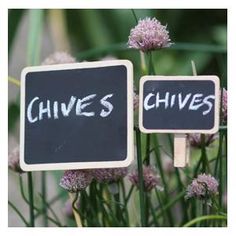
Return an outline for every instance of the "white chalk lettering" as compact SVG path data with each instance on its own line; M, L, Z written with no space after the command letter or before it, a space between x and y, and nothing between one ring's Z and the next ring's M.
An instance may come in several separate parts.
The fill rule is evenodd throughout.
M164 103L165 104L165 108L168 108L169 94L171 93L167 92L166 91L165 98L164 99L160 99L160 97L159 93L157 93L156 98L156 107L157 109L160 105L160 103Z
M38 119L38 117L33 118L32 115L32 108L35 101L39 100L39 97L36 97L32 99L28 106L27 111L27 117L29 122L32 123L36 122Z
M176 95L175 94L171 96L171 103L170 107L172 108L174 106L175 102Z
M95 115L95 112L82 112L83 109L91 104L92 102L82 104L84 103L82 102L86 102L94 98L95 96L96 98L96 94L93 94L89 95L83 98L84 99L79 99L77 100L76 109L76 115L85 116L90 117Z
M145 110L149 110L155 107L155 104L149 105L148 103L151 97L156 96L152 93L149 93L144 100L144 108Z
M50 103L50 102L48 99L47 102L46 108L43 107L43 102L40 102L39 105L39 120L42 120L43 118L43 114L44 114L46 113L48 118L51 118Z
M203 115L207 115L211 110L213 106L213 101L210 101L215 99L215 95L209 95L204 97L204 94L200 93L193 94L191 93L184 95L181 92L176 94L170 94L170 92L167 92L163 93L158 92L155 94L153 93L149 93L144 97L143 106L146 111L153 109L163 109L161 108L168 109L176 109L176 108L180 110L185 109L196 111L200 108L202 107L203 111L202 112ZM161 106L161 103L163 103L163 106ZM153 97L155 98L153 102ZM149 101L152 99L152 102Z
M184 108L188 101L191 96L191 93L187 94L183 100L182 98L182 94L181 92L178 96L179 105L179 109L182 110Z
M201 97L203 97L203 94L195 94L193 97L189 106L189 110L198 110L198 108L199 108L203 105L204 105L203 103L197 104L196 103L202 102L202 99ZM201 99L199 99L200 97Z
M58 115L58 103L56 100L53 104L53 109L54 119L58 119L59 118Z
M209 99L213 99L214 101L215 97L214 95L210 95L208 96L203 99L203 103L208 106L208 109L205 111L203 111L203 115L207 115L211 110L213 105L212 106L212 102L208 101Z
M60 119L60 116L69 117L71 113L77 116L81 116L92 117L96 115L95 112L93 111L87 111L88 108L93 102L95 106L100 105L100 110L98 111L97 116L103 117L107 117L113 112L114 106L109 99L115 95L111 93L99 98L97 102L95 99L98 96L95 94L91 94L80 99L75 96L71 96L68 103L48 100L44 101L38 97L34 97L29 103L27 107L27 119L30 123L34 123L41 120L46 119ZM93 105L91 108L95 108ZM34 113L39 112L36 114ZM97 107L96 110L97 112Z
M71 111L75 103L76 99L76 97L72 96L71 97L68 105L67 108L65 103L62 103L61 106L61 110L63 115L65 116L69 116L69 114Z
M109 94L107 95L100 100L100 102L106 109L107 107L107 111L106 112L103 108L101 112L100 111L100 116L102 117L106 117L111 113L113 109L113 105L108 101L106 101L107 99L112 97L113 95L114 94Z

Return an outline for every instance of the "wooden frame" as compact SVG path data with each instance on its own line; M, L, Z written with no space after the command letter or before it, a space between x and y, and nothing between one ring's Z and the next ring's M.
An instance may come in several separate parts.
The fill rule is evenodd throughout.
M206 133L204 134L211 133L215 133L218 131L219 125L219 99L220 93L219 78L216 76L143 76L140 80L139 101L139 127L141 131L141 132L146 133ZM193 130L163 129L146 129L143 125L143 91L144 85L146 81L171 81L176 80L197 81L203 80L209 81L209 80L213 82L215 86L215 94L216 98L215 101L214 122L214 126L212 129L206 130L199 130L193 129Z
M125 167L131 164L134 155L133 144L133 66L131 62L127 60L112 60L110 61L87 62L67 64L51 65L41 66L37 66L24 68L21 74L21 103L20 126L20 164L21 168L25 171L55 170L74 169L106 168ZM111 161L89 162L78 162L58 163L36 164L29 164L25 163L24 156L25 132L25 80L27 73L31 72L48 71L61 70L89 68L93 68L114 66L118 66L123 64L127 69L127 155L125 159L121 161Z

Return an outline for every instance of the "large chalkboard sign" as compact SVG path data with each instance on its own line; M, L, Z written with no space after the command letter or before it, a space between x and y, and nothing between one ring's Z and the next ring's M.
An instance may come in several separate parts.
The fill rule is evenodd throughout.
M143 76L140 81L140 106L139 123L141 131L145 133L206 133L213 133L217 132L219 124L219 79L215 76Z
M74 169L121 167L129 165L133 157L133 103L132 99L133 93L133 85L132 64L126 60L113 60L115 61L92 62L47 66L31 67L26 68L22 71L21 82L21 150L20 161L22 169L30 171L37 170Z

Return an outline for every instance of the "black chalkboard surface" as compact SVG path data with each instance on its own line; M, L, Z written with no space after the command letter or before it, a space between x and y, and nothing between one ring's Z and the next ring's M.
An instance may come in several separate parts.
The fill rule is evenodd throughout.
M133 83L132 80L132 65L129 61L123 60L113 60L115 61L94 62L90 62L49 66L29 67L24 69L22 73L21 106L21 165L24 170L74 169L87 168L103 168L128 166L133 158L132 151L133 143L132 132L132 110Z
M139 124L142 132L149 133L153 133L157 132L164 133L213 133L217 132L219 123L219 79L215 76L143 76L140 81L140 109Z

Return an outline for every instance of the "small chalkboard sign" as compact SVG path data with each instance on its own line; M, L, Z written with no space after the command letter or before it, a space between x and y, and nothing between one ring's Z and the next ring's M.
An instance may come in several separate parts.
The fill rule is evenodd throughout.
M24 69L21 76L21 144L20 162L22 169L27 171L40 170L77 169L122 167L128 166L131 162L133 157L133 71L131 62L124 60L112 60L114 61L88 62L48 66L29 67Z
M140 104L139 125L142 132L147 133L213 133L217 132L219 124L219 78L215 76L143 76L140 81Z

